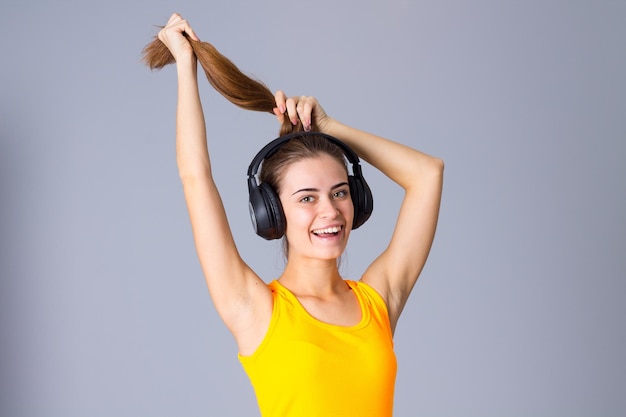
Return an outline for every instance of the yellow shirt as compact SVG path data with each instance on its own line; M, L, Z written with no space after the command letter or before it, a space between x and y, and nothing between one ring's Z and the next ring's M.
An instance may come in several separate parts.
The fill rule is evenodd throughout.
M258 349L250 356L238 356L254 388L262 417L391 417L397 366L387 308L381 296L371 287L361 282L345 281L357 296L362 312L361 322L353 326L339 326L321 322L310 315L302 306L294 295L277 281L269 283L274 299L273 313L267 334Z

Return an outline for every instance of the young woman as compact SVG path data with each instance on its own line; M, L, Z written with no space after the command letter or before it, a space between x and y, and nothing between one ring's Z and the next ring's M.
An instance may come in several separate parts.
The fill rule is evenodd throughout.
M441 160L389 140L349 127L328 116L315 98L303 96L289 98L281 91L270 97L270 105L243 104L265 86L224 87L223 72L232 70L233 64L218 54L210 44L201 43L188 22L174 13L152 46L146 47L146 61L155 68L175 61L178 75L178 93L176 143L177 160L199 259L216 309L237 342L240 360L251 380L263 416L391 416L396 369L392 337L401 312L426 261L435 233L442 188L443 164ZM269 197L270 210L278 211L279 222L267 238L284 235L288 260L282 275L268 285L242 260L236 248L218 190L213 180L207 148L205 122L197 85L197 58L201 62L212 84L229 99L242 107L273 112L281 124L281 134L302 131L306 132L279 145L273 154L263 157L259 185L274 196ZM402 187L405 192L391 241L384 251L366 270L359 281L343 280L338 271L337 260L346 248L351 229L367 219L367 185L355 186L353 176L348 175L343 157L351 150Z

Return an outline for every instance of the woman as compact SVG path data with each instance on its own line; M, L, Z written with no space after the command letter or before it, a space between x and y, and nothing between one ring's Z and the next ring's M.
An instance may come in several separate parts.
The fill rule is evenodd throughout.
M396 368L392 337L401 312L426 261L435 233L442 187L443 164L441 160L383 138L347 126L328 116L315 98L302 96L289 98L280 90L272 97L271 110L281 124L281 135L291 131L321 132L285 141L276 153L263 159L261 184L275 194L271 203L282 215L279 235L284 233L287 252L286 266L279 278L268 285L242 260L236 248L218 190L213 180L207 148L205 122L197 85L197 55L214 86L234 103L257 87L246 88L236 94L225 94L219 80L220 65L207 63L198 38L187 21L175 13L157 37L171 54L154 67L175 61L178 75L178 100L176 122L176 144L177 160L198 254L212 299L219 314L236 339L240 359L253 384L262 416L391 416ZM346 152L331 139L336 138L403 188L405 193L393 235L387 248L366 270L358 282L343 280L338 271L337 260L345 249L356 216L369 216L355 202L353 178L349 178L343 158ZM147 61L154 59L155 51L146 48Z

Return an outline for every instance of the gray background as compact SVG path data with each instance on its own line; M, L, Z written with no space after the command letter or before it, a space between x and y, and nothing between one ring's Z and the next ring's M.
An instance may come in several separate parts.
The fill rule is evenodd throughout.
M280 1L60 1L56 2L4 0L0 14L0 391L1 416L258 416L252 389L236 357L236 346L212 307L195 254L174 158L175 70L151 72L140 63L140 51L174 10L188 17L202 39L213 43L245 71L290 94L316 95L329 113L343 122L393 138L446 160L445 188L438 232L428 264L401 319L395 339L399 364L395 416L623 416L626 412L625 243L626 48L625 1L330 1L300 2ZM282 263L279 245L255 238L248 220L245 170L254 153L278 132L272 116L238 110L200 81L216 175L241 254L268 281L279 273ZM376 212L368 224L354 233L344 265L345 276L354 279L387 243L402 193L368 165L363 170L376 196Z

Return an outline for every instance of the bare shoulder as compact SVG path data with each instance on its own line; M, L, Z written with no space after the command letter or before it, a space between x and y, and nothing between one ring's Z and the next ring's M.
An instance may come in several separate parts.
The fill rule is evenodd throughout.
M382 298L389 309L391 300L391 291L389 286L389 282L386 278L381 268L377 270L374 263L374 267L370 266L360 279L360 282L365 283L376 291Z

